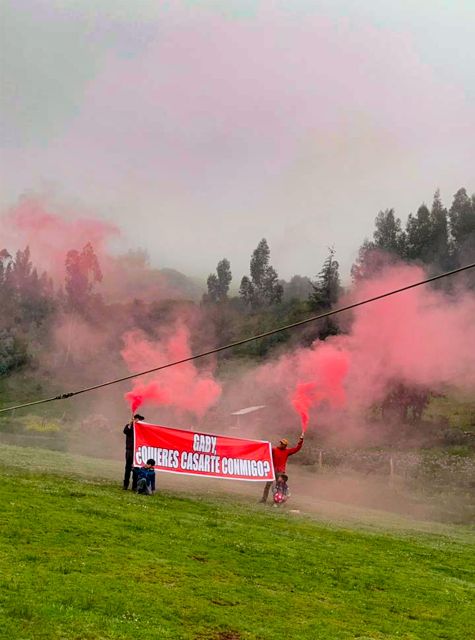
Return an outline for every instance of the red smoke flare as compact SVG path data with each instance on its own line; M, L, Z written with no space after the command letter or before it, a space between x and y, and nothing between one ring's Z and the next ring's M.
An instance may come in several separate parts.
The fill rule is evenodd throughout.
M312 350L299 352L298 365L299 373L311 378L309 382L298 382L291 399L292 405L301 417L303 431L305 432L308 426L310 409L314 406L319 406L323 401L327 401L333 409L344 406L346 402L346 396L343 384L349 368L349 354L326 345L317 342Z
M345 429L365 429L368 409L376 404L380 404L397 383L401 383L409 387L442 393L455 389L471 394L475 388L475 360L473 355L475 342L475 296L459 279L455 280L450 294L428 286L416 288L356 309L349 315L343 316L346 332L326 339L325 342L317 341L309 348L301 348L261 367L254 375L254 379L265 391L277 395L287 388L292 406L301 418L303 428L307 427L313 409L319 407L325 414L325 420L336 423L327 409L345 408ZM344 302L362 300L422 280L426 274L418 267L400 264L385 268L372 278L361 281L348 295Z
M155 404L162 405L170 404L170 395L164 390L163 390L158 382L153 381L147 384L145 383L138 384L134 386L134 390L125 394L125 398L130 405L132 414L134 414L141 405L146 402L150 402Z
M302 424L302 431L305 432L307 428L309 420L309 411L315 400L316 383L312 382L307 383L299 383L296 388L292 397L292 404L294 408L300 415Z

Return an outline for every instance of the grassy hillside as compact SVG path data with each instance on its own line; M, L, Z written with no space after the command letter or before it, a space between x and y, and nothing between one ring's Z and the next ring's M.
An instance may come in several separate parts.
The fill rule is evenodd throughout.
M306 519L288 512L245 502L242 497L177 495L166 491L149 498L122 491L114 477L121 469L116 463L70 457L61 453L2 447L0 451L0 637L16 639L75 639L146 638L203 640L380 639L384 638L465 640L474 632L472 535L468 528L445 527L437 533L407 532L343 527Z

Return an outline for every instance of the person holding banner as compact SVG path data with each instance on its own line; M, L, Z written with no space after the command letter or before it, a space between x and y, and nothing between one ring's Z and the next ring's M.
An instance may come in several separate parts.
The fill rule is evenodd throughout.
M125 466L123 484L123 489L127 490L129 486L131 473L133 468L134 448L134 426L137 421L143 421L144 417L139 414L134 414L131 422L124 427L123 432L125 436ZM137 482L137 478L136 474L133 474L132 483L132 490L136 490Z
M272 456L275 476L276 480L280 474L286 474L286 466L288 457L298 452L302 447L304 439L304 434L302 433L299 438L297 445L291 448L288 448L288 440L285 438L281 439L278 446L272 448ZM265 484L263 495L260 502L265 504L268 498L269 492L273 482L269 481Z

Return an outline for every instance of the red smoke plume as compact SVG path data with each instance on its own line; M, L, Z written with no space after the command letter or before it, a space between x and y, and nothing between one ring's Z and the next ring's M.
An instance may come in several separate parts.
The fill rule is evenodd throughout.
M217 401L221 392L221 387L213 378L210 372L198 370L192 362L187 362L165 370L152 374L153 379L148 382L135 382L132 391L125 396L133 412L143 403L173 407L179 410L192 413L199 418ZM172 335L152 343L141 331L134 331L127 333L124 337L125 346L121 353L129 368L133 372L159 366L168 362L184 359L191 355L189 344L189 332L183 324L178 324L175 331Z
M306 376L308 381L299 381L292 396L292 405L301 417L303 432L307 428L309 420L309 412L312 407L317 407L326 400L331 408L343 407L346 402L346 396L343 384L349 368L349 358L347 353L336 349L329 345L323 345L316 342L313 349L300 351L297 355L296 364L297 376Z
M302 427L302 431L305 432L307 428L309 420L309 411L314 402L318 401L318 397L316 389L316 383L312 382L307 383L299 383L296 388L292 397L292 404L294 408L301 417Z
M164 271L150 266L146 252L139 250L116 256L109 250L111 241L120 236L121 232L117 226L103 220L92 219L80 212L61 207L44 199L34 196L21 198L18 204L8 209L0 218L0 227L1 249L5 248L11 252L29 247L32 261L39 272L46 271L56 285L61 284L65 276L65 261L68 251L72 249L80 250L90 242L98 259L103 275L101 291L112 302L129 301L137 297L144 301L154 301L165 298L178 298L193 299L201 296L201 289L192 280L173 270Z
M472 291L459 291L449 294L425 285L358 308L355 312L350 335L337 337L332 342L348 350L351 358L351 372L347 385L352 403L367 406L385 394L389 385L395 380L410 384L424 386L434 390L443 390L450 387L468 391L475 388L475 360L474 356L475 336L475 297ZM389 269L381 276L360 284L353 293L353 299L364 299L423 279L426 275L421 268L404 265ZM452 287L457 284L457 280L451 280Z
M291 404L301 418L303 429L307 427L312 408L345 408L350 414L364 416L367 409L376 402L380 402L396 382L442 392L450 388L469 392L475 390L475 297L472 291L461 290L451 294L426 286L422 286L355 309L349 333L330 337L325 342L317 341L309 348L303 348L283 356L277 361L264 366L257 373L257 382L275 394L286 390ZM369 298L423 279L426 275L421 268L407 265L391 266L381 275L361 283L351 292L351 301Z
M256 384L265 388L277 391L279 395L286 394L293 408L300 415L303 431L307 430L311 409L324 405L333 408L343 408L346 403L346 396L345 385L350 366L350 357L347 351L329 342L316 341L310 348L300 348L292 353L281 356L276 362L265 365L259 369L256 375Z
M171 403L171 397L161 386L156 380L149 383L139 383L134 386L134 390L125 394L125 399L130 403L131 411L134 414L141 405L148 402L159 405L167 405Z
M114 225L105 221L79 216L69 211L56 212L48 205L38 198L22 198L19 203L7 211L5 215L0 218L0 227L3 245L10 250L23 249L29 245L33 264L41 271L47 271L49 276L58 283L64 279L64 265L67 252L71 249L82 249L88 242L92 245L101 262L104 262L106 246L111 239L120 234L119 229Z

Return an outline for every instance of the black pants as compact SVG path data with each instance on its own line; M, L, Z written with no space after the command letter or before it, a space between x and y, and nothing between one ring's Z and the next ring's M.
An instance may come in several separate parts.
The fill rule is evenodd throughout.
M130 476L132 472L132 490L136 490L137 486L137 474L133 472L133 451L126 451L125 456L125 467L123 485L123 489L128 489L130 481Z

